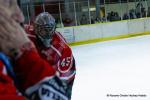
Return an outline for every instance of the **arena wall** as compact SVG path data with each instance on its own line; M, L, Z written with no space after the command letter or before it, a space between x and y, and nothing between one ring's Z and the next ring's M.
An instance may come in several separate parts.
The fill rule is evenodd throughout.
M77 45L82 44L95 42L107 40L111 40L121 38L127 38L133 36L149 34L150 32L150 18L142 18L140 19L126 20L122 21L110 22L105 23L101 23L89 25L78 26L70 27L58 28L57 31L61 32L64 37L66 38L67 42L71 45Z

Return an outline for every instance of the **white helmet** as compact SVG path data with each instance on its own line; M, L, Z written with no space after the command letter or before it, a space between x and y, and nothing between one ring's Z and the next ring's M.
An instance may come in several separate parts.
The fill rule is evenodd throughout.
M53 37L56 27L56 25L55 20L53 16L47 12L42 12L44 13L40 13L36 18L34 23L35 25L35 32L37 35L41 40L46 47L49 47L50 45L51 39L52 41L52 35Z

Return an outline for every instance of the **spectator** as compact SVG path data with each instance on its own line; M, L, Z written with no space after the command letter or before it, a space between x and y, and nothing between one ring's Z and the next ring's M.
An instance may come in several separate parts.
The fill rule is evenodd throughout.
M83 14L80 20L80 24L83 25L88 24L88 20L85 14Z
M75 24L73 20L68 16L70 15L66 15L64 20L63 21L64 26L75 26Z
M135 19L136 17L135 11L136 10L132 9L129 11L130 19Z
M101 19L98 17L96 17L95 22L97 23L101 22Z
M116 12L114 12L114 16L113 17L114 19L112 20L117 21L121 19L118 13Z
M129 17L128 13L125 13L123 17L123 20L125 20L129 19Z

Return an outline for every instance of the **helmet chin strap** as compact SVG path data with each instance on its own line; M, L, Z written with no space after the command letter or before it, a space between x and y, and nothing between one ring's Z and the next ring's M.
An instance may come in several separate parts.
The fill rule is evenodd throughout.
M50 42L53 40L51 39L44 39L40 36L38 35L39 38L42 42L45 47L50 47Z

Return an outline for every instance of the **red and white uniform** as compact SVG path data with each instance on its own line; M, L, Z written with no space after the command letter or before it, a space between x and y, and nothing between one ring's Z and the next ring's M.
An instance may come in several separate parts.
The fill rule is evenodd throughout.
M34 43L36 46L41 57L46 60L49 64L53 66L53 67L56 71L58 76L61 80L69 82L73 80L75 76L76 71L75 66L75 62L74 57L73 57L71 48L69 47L66 41L63 37L59 32L55 32L55 34L53 36L50 47L46 47L41 44L39 39L36 39L38 38L34 35L35 34L30 32L29 37Z
M52 40L49 47L45 47L41 41L38 37L34 32L34 27L29 25L30 26L25 27L26 32L27 32L29 37L35 45L37 49L39 55L52 66L55 70L58 77L63 83L63 84L66 89L68 97L71 98L72 87L73 85L76 72L75 60L74 59L71 48L68 45L66 41L62 35L58 32L55 31L54 36L53 34Z
M15 61L15 66L13 66L16 76L18 83L19 88L17 89L14 84L12 77L11 79L7 74L7 70L6 72L5 67L1 61L0 64L0 100L25 100L25 99L21 94L19 97L17 90L20 90L31 100L32 97L32 100L68 100L66 96L65 95L65 90L61 84L58 84L58 81L59 82L57 78L55 78L55 72L56 72L52 66L40 57L36 49L33 45L32 47L32 43L29 43L25 45L24 46L21 50L22 50L22 55L18 58Z

